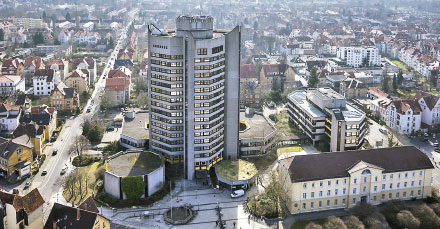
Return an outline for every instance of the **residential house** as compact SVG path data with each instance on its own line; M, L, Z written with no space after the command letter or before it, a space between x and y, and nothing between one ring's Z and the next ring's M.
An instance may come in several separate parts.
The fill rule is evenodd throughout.
M88 22L86 23L81 26L84 31L89 32L93 31L93 30L95 26L94 22Z
M88 82L89 77L89 73L87 69L78 69L77 67L77 69L67 74L64 81L67 87L74 88L80 94L85 93L83 92L88 92L89 88L89 80Z
M23 228L41 228L43 214L42 214L45 201L44 200L37 188L36 188L31 191L25 195L19 195L18 190L14 190L12 194L4 191L0 191L0 228L14 229Z
M73 43L81 45L94 46L96 45L101 38L100 34L97 32L83 32L79 31L74 34L72 39Z
M32 101L31 100L26 94L23 94L15 93L8 98L8 102L13 105L18 106L20 106L23 113L25 113L30 112L31 104Z
M353 207L360 203L368 203L372 205L378 205L388 201L397 200L424 199L431 196L433 166L428 156L412 145L403 147L383 148L319 154L299 155L290 157L280 160L278 170L286 195L285 203L291 214L322 211L334 209L345 209Z
M21 115L21 111L20 106L15 106L8 103L1 103L0 106L0 131L12 131L18 126Z
M112 78L121 77L128 79L131 79L132 72L127 68L125 67L118 67L117 69L109 70L108 75L107 73L108 78Z
M24 135L30 137L30 139L33 145L33 150L38 156L42 153L45 146L45 141L50 138L49 137L45 135L44 127L43 125L39 125L32 121L28 123L24 123L24 122L17 126L13 133L13 137L16 138L20 137Z
M27 57L24 62L24 74L26 81L25 83L29 85L33 83L32 77L34 76L35 70L40 69L44 69L45 67L44 63L41 57Z
M97 76L96 77L97 71L97 67L95 59L91 57L87 57L85 58L78 58L73 60L71 64L71 69L73 70L78 68L81 69L86 69L90 72L88 81L89 83L89 85L94 85L95 80Z
M31 163L33 162L33 145L30 137L26 135L21 136L10 140L0 137L0 172L4 177L9 178L12 176L20 178L24 176L29 175Z
M426 92L421 91L417 91L415 96L420 105L422 114L421 116L422 128L429 128L427 129L435 130L439 129L440 119L440 101L439 96L430 94Z
M60 43L61 44L65 44L70 42L72 38L70 31L67 29L62 29L58 34L58 40Z
M128 103L130 96L131 89L130 84L130 79L129 79L125 77L117 77L113 78L107 78L106 80L106 84L105 88L106 92L114 92L117 98L117 104L120 105Z
M25 80L21 77L17 75L4 75L0 76L0 93L3 98L8 97L18 91L25 93Z
M42 106L35 106L31 108L31 113L30 111L31 116L30 119L40 125L44 125L45 127L46 136L52 136L53 132L56 130L57 126L57 117L58 113L56 109L53 107L49 107L45 105L40 105ZM25 121L26 123L26 121L23 117L23 121Z
M23 44L27 42L27 35L22 33L17 33L12 36L11 37L11 42L14 44Z
M69 62L63 59L51 59L47 62L47 66L48 68L60 73L61 80L63 81L65 76L69 71Z
M55 71L51 69L37 69L34 74L33 79L33 92L34 96L41 96L50 95L54 89L55 85L54 79L55 73Z
M285 82L289 83L293 85L295 80L295 73L293 69L289 66L285 64L265 64L267 65L262 65L262 67L260 73L259 82L261 85L263 89L272 89L279 90L283 87Z
M341 82L340 86L339 90L340 89L339 93L345 97L346 99L363 98L367 98L368 90L368 89L364 83L356 79L351 78L347 78L347 79L342 82Z
M401 134L413 134L421 129L421 109L420 105L417 100L404 99L406 100L398 99L400 100L393 100L389 105L387 109L387 117L386 122L387 126Z
M94 211L85 210L81 208L64 205L58 203L54 203L43 229L68 228L94 229L110 228L111 220Z
M260 107L261 103L261 86L258 86L258 78L257 73L253 65L249 64L244 64L240 66L240 105L243 109L245 106L255 108Z
M2 75L18 75L22 77L24 77L24 68L23 61L17 58L13 59L8 59L3 62L1 72Z
M51 107L55 107L58 111L73 111L80 106L79 99L79 95L75 90L74 88L70 88L65 85L65 84L61 82L57 86L52 93L50 97L51 105Z

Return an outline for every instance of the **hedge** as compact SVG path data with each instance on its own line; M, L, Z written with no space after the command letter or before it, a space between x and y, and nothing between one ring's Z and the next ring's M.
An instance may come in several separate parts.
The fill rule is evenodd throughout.
M145 191L145 185L143 180L141 176L137 176L133 177L123 177L121 181L121 185L123 193L126 195L127 199L131 200L135 200L141 198Z

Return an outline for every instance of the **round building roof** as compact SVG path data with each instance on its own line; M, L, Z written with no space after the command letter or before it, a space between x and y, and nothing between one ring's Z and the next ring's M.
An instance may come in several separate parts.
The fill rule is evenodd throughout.
M159 155L149 152L143 151L136 152L127 152L111 159L107 161L106 166L106 171L118 176L124 177L129 176L137 176L146 175L150 173L158 168L163 164L162 159Z

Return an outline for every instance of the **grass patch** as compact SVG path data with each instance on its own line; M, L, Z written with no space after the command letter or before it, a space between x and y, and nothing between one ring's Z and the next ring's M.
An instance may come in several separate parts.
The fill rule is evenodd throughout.
M77 167L82 167L90 165L91 163L95 161L99 161L99 157L98 156L90 155L79 155L81 156L77 156L72 160L72 164Z
M407 70L407 68L405 64L398 60L392 60L392 64L393 63L399 67L400 68L404 70Z
M94 172L97 171L97 170L103 168L103 163L98 162L94 162L94 163L87 166L78 168L78 172L84 174L84 175L87 179L87 189L86 194L81 197L81 196L77 190L74 195L70 196L66 188L63 192L63 197L69 202L71 202L80 203L90 195L94 193L96 193L95 188L95 184L98 183L99 176L100 175ZM84 188L86 183L84 179L83 184Z
M259 171L267 169L272 163L278 159L278 158L277 154L275 150L270 150L265 156L259 157L251 157L247 159L250 162L254 163L254 164Z
M278 148L277 151L277 155L279 158L282 154L286 153L295 152L301 152L303 150L302 147L298 146L290 146L292 147L288 147Z
M322 219L320 219L307 221L303 221L294 223L291 227L291 229L304 229L307 225L308 224L312 222L314 223L322 226L326 221L326 218Z
M46 105L50 106L51 105L50 102L50 96L36 96L32 97L32 106Z
M247 180L253 177L258 172L255 165L254 164L244 160L227 160L219 163L216 167L216 171L218 175L229 180L235 181L238 180Z
M301 135L301 131L290 122L289 119L287 112L287 110L283 110L275 116L276 122L275 121L275 126L277 129L277 134L281 135L282 136L290 136L294 135L299 136Z

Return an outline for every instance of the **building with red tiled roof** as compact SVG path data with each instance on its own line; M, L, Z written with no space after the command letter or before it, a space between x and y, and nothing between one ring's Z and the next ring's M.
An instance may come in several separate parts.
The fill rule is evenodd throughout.
M85 93L83 92L88 92L89 88L89 80L88 82L89 77L89 73L87 69L76 69L66 75L64 82L68 87L75 88L76 91L80 94Z
M80 69L86 69L90 72L89 76L89 80L87 80L91 83L88 85L93 85L95 81L96 77L97 70L95 69L97 68L95 59L91 57L88 57L84 58L78 58L74 59L71 63L71 70L79 68Z
M116 77L114 78L107 78L106 81L105 91L110 93L114 95L116 98L117 104L120 105L128 103L130 96L131 89L130 86L131 80L124 77Z
M21 111L20 106L18 106L12 105L6 102L0 104L0 131L13 131L18 126L21 115Z
M387 126L401 134L413 134L421 129L421 113L422 109L417 100L413 100L407 99L403 100L399 99L391 102L387 109L387 117L386 122Z
M13 94L17 91L25 92L25 80L21 77L17 75L1 75L0 78L0 95L5 98Z
M4 61L1 67L1 74L4 75L19 75L22 77L24 77L24 68L23 61L20 59L17 58L13 59L9 59Z
M20 195L17 193L8 193L4 191L0 191L0 202L1 200L0 209L3 217L7 217L7 227L5 223L5 219L2 220L3 224L0 227L4 228L21 228L19 227L28 228L41 228L42 218L42 209L45 202L38 189L34 189L25 195Z
M240 82L256 82L258 78L257 78L258 76L256 70L254 66L250 64L242 64L240 67Z

